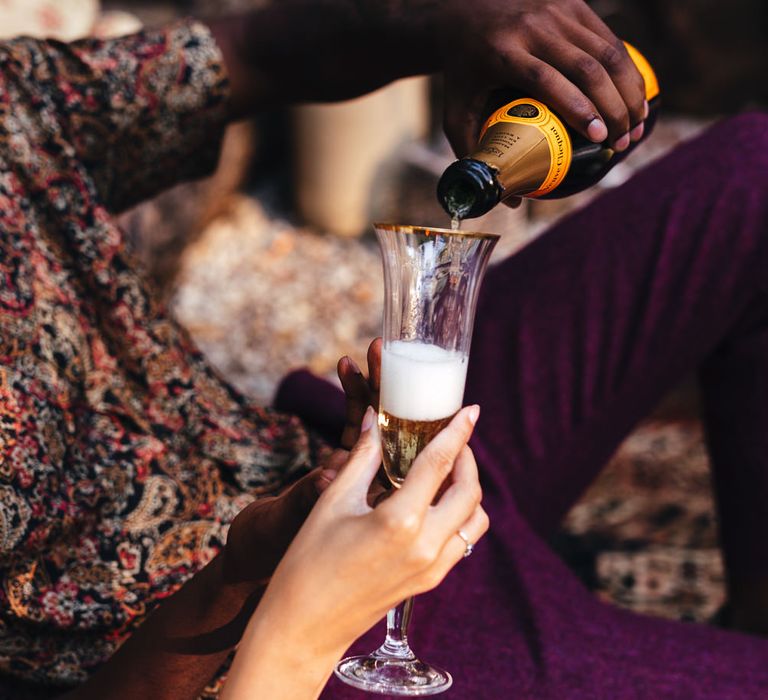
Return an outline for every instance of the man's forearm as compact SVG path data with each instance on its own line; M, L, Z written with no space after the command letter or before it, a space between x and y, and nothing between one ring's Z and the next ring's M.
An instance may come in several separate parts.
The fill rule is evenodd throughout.
M363 94L398 78L436 70L439 62L433 46L427 45L423 30L413 31L418 24L412 16L404 23L396 8L401 3L366 0L284 0L253 12L233 17L208 20L208 24L223 54L230 78L232 119L242 118L266 106L299 102L344 100Z
M224 661L228 653L238 642L264 589L250 584L230 584L225 581L222 556L219 556L174 595L162 603L139 629L89 681L68 696L72 700L88 700L93 699L128 700L136 698L158 700L179 700L196 698Z

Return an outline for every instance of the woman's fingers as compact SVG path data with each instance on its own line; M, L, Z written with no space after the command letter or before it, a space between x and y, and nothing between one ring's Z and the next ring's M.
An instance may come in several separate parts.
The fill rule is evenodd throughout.
M477 465L473 454L469 446L463 447L455 461L451 484L435 506L429 511L426 520L430 538L442 543L449 534L456 531L471 515L479 504L482 498L482 492L479 481Z
M351 452L347 462L326 491L337 493L344 493L365 506L368 491L381 463L381 451L379 431L376 422L376 415L372 408L368 407L364 414L360 428L360 437Z
M438 433L415 460L407 477L400 490L379 507L391 511L395 511L405 518L422 520L429 507L443 482L452 472L457 457L469 439L479 416L480 407L475 405L461 409L443 431Z
M438 584L456 564L464 558L467 552L467 544L458 533L459 529L466 537L473 548L487 531L490 524L488 515L479 504L470 516L462 525L449 535L432 568L431 574L436 578Z
M408 584L409 588L404 595L415 595L432 589L438 586L453 567L464 558L467 553L468 545L459 533L461 531L473 548L489 528L489 518L481 506L477 505L468 518L461 522L459 526L447 533L438 544L428 542L415 544L413 550L424 554L411 558L416 562L421 561L421 566L417 568Z

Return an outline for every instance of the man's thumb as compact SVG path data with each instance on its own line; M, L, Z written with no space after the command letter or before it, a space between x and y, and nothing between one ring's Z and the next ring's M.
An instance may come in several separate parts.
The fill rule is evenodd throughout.
M302 521L311 510L316 502L323 489L320 485L326 479L323 475L324 470L317 468L307 474L290 486L281 494L280 498L285 499L286 506L285 510L295 517L301 517Z

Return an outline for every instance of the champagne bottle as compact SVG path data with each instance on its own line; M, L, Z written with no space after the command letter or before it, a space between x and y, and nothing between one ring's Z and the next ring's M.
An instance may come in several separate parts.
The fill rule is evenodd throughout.
M477 148L471 155L455 162L446 169L439 182L437 192L440 203L454 221L481 216L508 197L560 198L582 191L600 180L652 131L660 105L660 89L655 73L644 56L629 44L625 44L630 56L644 79L649 112L641 141L632 143L626 151L617 154L607 142L598 144L591 142L568 126L544 104L532 98L517 96L512 100L509 91L505 95L502 107L491 114L482 130Z

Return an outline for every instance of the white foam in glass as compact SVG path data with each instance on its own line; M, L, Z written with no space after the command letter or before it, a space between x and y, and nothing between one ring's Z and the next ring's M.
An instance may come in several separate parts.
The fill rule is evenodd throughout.
M451 415L461 409L467 370L467 356L461 353L446 350L435 345L411 341L394 341L383 349L381 374L382 380L380 399L383 410L401 419L425 421L438 420Z

